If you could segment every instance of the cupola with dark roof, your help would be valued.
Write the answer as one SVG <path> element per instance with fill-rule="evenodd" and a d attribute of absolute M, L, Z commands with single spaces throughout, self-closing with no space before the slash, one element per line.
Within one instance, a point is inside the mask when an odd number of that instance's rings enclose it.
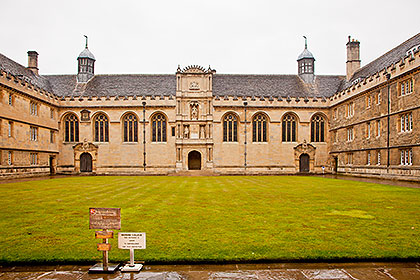
<path fill-rule="evenodd" d="M 303 52 L 299 55 L 297 59 L 298 65 L 298 73 L 301 78 L 306 82 L 304 83 L 313 83 L 314 79 L 314 65 L 315 59 L 313 55 L 307 48 L 307 39 L 304 35 L 305 41 L 305 48 Z"/>
<path fill-rule="evenodd" d="M 79 55 L 77 59 L 78 61 L 78 68 L 77 81 L 80 83 L 85 83 L 89 81 L 94 75 L 94 64 L 96 60 L 93 54 L 89 51 L 88 46 L 88 39 L 86 35 L 85 34 L 86 39 L 86 43 L 85 48 Z"/>

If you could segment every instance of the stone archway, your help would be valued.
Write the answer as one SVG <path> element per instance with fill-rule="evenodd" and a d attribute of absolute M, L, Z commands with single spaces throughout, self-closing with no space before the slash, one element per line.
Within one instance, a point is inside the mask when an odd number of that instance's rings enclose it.
<path fill-rule="evenodd" d="M 188 157 L 188 170 L 201 170 L 201 153 L 197 151 L 194 150 L 194 151 L 189 152 Z"/>
<path fill-rule="evenodd" d="M 83 143 L 79 143 L 77 144 L 73 147 L 74 151 L 75 172 L 96 172 L 96 163 L 98 151 L 98 146 L 92 143 L 89 143 L 85 138 Z"/>
<path fill-rule="evenodd" d="M 313 172 L 314 170 L 315 156 L 316 147 L 311 144 L 305 141 L 295 147 L 294 146 L 295 164 L 296 172 Z M 302 167 L 305 171 L 301 171 Z M 305 162 L 307 161 L 308 163 Z"/>

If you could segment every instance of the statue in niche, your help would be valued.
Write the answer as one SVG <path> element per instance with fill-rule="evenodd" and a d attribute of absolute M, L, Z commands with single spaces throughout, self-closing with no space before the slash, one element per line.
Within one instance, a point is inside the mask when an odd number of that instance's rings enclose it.
<path fill-rule="evenodd" d="M 191 103 L 191 119 L 193 120 L 197 120 L 198 118 L 198 103 Z"/>
<path fill-rule="evenodd" d="M 200 125 L 200 137 L 201 139 L 205 139 L 206 138 L 205 131 L 205 126 L 204 125 Z"/>
<path fill-rule="evenodd" d="M 185 126 L 184 127 L 184 138 L 189 138 L 189 129 L 187 125 Z"/>

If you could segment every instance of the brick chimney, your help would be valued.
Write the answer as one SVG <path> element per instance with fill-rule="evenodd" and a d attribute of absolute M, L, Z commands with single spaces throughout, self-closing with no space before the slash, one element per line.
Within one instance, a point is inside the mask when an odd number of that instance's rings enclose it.
<path fill-rule="evenodd" d="M 38 53 L 35 51 L 28 51 L 28 66 L 27 68 L 32 71 L 35 75 L 38 75 Z"/>
<path fill-rule="evenodd" d="M 347 48 L 347 55 L 346 70 L 347 80 L 350 80 L 354 73 L 359 69 L 361 64 L 360 57 L 360 42 L 348 36 L 348 43 L 346 44 Z"/>

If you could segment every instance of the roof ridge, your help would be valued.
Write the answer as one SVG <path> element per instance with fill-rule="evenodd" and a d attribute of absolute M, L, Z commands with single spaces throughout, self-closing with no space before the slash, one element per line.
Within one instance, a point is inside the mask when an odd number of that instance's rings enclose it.
<path fill-rule="evenodd" d="M 356 72 L 352 75 L 352 79 L 358 73 L 380 59 L 381 58 L 389 54 L 394 51 L 398 48 L 407 43 L 411 40 L 412 40 L 417 37 L 420 36 L 420 33 L 417 33 L 417 34 L 411 37 L 393 48 L 385 53 L 381 55 L 367 64 L 355 71 Z M 352 80 L 351 78 L 350 80 Z"/>

